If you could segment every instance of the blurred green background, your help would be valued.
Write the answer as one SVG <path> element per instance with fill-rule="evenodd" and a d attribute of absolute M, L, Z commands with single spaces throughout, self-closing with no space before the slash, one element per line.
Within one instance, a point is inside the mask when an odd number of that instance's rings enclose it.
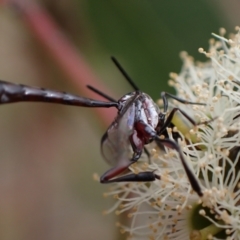
<path fill-rule="evenodd" d="M 99 140 L 107 126 L 102 126 L 92 110 L 40 103 L 19 103 L 10 105 L 2 105 L 0 111 L 0 240 L 26 239 L 43 239 L 47 240 L 103 239 L 107 240 L 120 239 L 118 229 L 114 226 L 117 220 L 115 215 L 102 216 L 101 212 L 112 206 L 114 200 L 102 198 L 102 193 L 109 188 L 93 181 L 92 176 L 95 171 L 100 175 L 109 168 L 101 158 L 99 148 Z M 84 57 L 94 73 L 101 79 L 102 83 L 110 88 L 116 98 L 132 90 L 110 60 L 111 54 L 117 58 L 142 90 L 157 99 L 161 91 L 174 91 L 167 86 L 169 72 L 180 72 L 181 66 L 178 52 L 185 50 L 199 60 L 205 60 L 197 51 L 198 47 L 208 48 L 208 40 L 213 32 L 218 33 L 219 27 L 224 27 L 230 32 L 234 31 L 235 25 L 239 25 L 239 17 L 240 1 L 232 0 L 204 0 L 200 1 L 182 0 L 133 0 L 129 1 L 111 0 L 107 1 L 99 0 L 43 0 L 34 2 L 41 5 L 57 23 L 72 43 Z M 0 79 L 15 82 L 73 92 L 81 94 L 79 89 L 66 77 L 51 56 L 23 23 L 21 15 L 9 4 L 5 5 L 0 0 L 0 71 Z M 18 1 L 28 5 L 34 1 Z"/>

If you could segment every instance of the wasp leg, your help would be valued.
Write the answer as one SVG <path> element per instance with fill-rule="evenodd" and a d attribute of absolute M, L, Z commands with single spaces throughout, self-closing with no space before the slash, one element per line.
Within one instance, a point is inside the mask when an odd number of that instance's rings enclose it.
<path fill-rule="evenodd" d="M 160 176 L 157 175 L 153 172 L 147 171 L 149 172 L 144 172 L 136 174 L 131 174 L 125 175 L 118 177 L 117 176 L 127 170 L 130 165 L 131 165 L 139 159 L 141 155 L 139 152 L 134 152 L 132 159 L 130 161 L 128 160 L 123 160 L 116 166 L 110 169 L 106 172 L 100 177 L 100 182 L 103 183 L 122 182 L 148 182 L 153 181 L 157 179 L 160 179 Z"/>
<path fill-rule="evenodd" d="M 159 175 L 155 174 L 153 172 L 147 171 L 149 172 L 143 172 L 136 174 L 130 174 L 122 176 L 116 179 L 111 180 L 110 182 L 148 182 L 155 181 L 156 179 L 160 180 L 161 179 Z"/>
<path fill-rule="evenodd" d="M 147 156 L 148 158 L 148 162 L 151 163 L 151 155 L 147 148 L 145 146 L 144 148 L 144 152 Z"/>
<path fill-rule="evenodd" d="M 119 108 L 119 104 L 115 101 L 105 102 L 83 97 L 76 95 L 68 93 L 47 89 L 42 88 L 32 87 L 25 85 L 15 84 L 0 80 L 0 104 L 3 104 L 17 102 L 25 102 L 29 101 L 36 102 L 45 102 L 61 104 L 67 105 L 87 107 L 100 107 L 105 108 L 114 107 Z"/>
<path fill-rule="evenodd" d="M 178 108 L 173 108 L 170 113 L 166 119 L 164 123 L 161 127 L 162 128 L 158 131 L 158 135 L 161 135 L 171 123 L 175 113 L 177 112 L 175 111 L 178 111 L 195 126 L 198 124 L 186 113 L 182 110 Z"/>
<path fill-rule="evenodd" d="M 100 182 L 106 184 L 104 183 L 122 182 L 149 182 L 154 181 L 157 179 L 161 180 L 160 179 L 160 176 L 156 174 L 153 173 L 155 172 L 146 171 L 148 172 L 143 172 L 136 174 L 131 174 L 125 175 L 115 178 L 112 179 L 112 177 L 116 177 L 114 176 L 116 172 L 116 176 L 117 175 L 128 168 L 129 167 L 124 168 L 124 170 L 120 169 L 117 168 L 119 167 L 115 167 L 109 170 L 101 176 L 100 181 Z"/>
<path fill-rule="evenodd" d="M 198 181 L 196 177 L 192 172 L 188 165 L 187 165 L 186 161 L 178 144 L 175 142 L 169 139 L 160 139 L 157 135 L 155 138 L 156 142 L 162 144 L 167 147 L 175 150 L 178 152 L 180 159 L 185 171 L 191 185 L 194 191 L 201 197 L 203 196 L 203 194 L 200 186 Z"/>
<path fill-rule="evenodd" d="M 177 112 L 175 111 L 178 111 L 190 122 L 195 126 L 203 124 L 207 124 L 211 122 L 216 119 L 216 117 L 211 119 L 208 121 L 196 123 L 188 114 L 179 108 L 173 108 L 170 113 L 166 119 L 164 123 L 158 132 L 158 135 L 161 135 L 166 129 L 170 124 L 171 123 L 175 113 Z"/>
<path fill-rule="evenodd" d="M 152 137 L 156 142 L 156 143 L 160 145 L 160 146 L 163 145 L 168 148 L 176 150 L 178 152 L 180 159 L 185 171 L 191 185 L 193 189 L 200 197 L 204 195 L 203 194 L 200 186 L 197 179 L 196 178 L 187 164 L 182 152 L 178 144 L 172 140 L 168 139 L 160 139 L 157 135 L 155 130 L 148 125 L 147 125 L 142 121 L 138 121 L 136 124 L 137 127 L 140 132 L 141 129 L 141 133 L 148 137 Z"/>
<path fill-rule="evenodd" d="M 139 138 L 137 141 L 137 132 L 135 131 L 129 139 L 130 142 L 134 153 L 133 154 L 132 158 L 130 160 L 122 159 L 117 166 L 114 167 L 110 169 L 105 173 L 101 176 L 100 181 L 102 183 L 123 182 L 148 182 L 153 181 L 160 178 L 161 177 L 157 175 L 150 171 L 140 173 L 136 174 L 131 174 L 125 175 L 118 177 L 117 176 L 127 170 L 129 166 L 133 164 L 135 162 L 140 158 L 142 154 L 142 150 L 144 147 L 144 143 Z"/>
<path fill-rule="evenodd" d="M 100 178 L 100 182 L 103 183 L 109 183 L 114 182 L 116 181 L 117 183 L 117 178 L 113 179 L 111 179 L 117 176 L 123 172 L 128 169 L 128 167 L 133 163 L 131 162 L 127 162 L 124 164 L 120 163 L 123 165 L 118 165 L 110 169 L 103 174 Z"/>
<path fill-rule="evenodd" d="M 167 96 L 178 101 L 179 102 L 183 103 L 184 104 L 200 105 L 207 105 L 204 103 L 200 103 L 188 101 L 180 98 L 176 96 L 166 92 L 161 92 L 161 97 L 163 100 L 164 108 L 164 112 L 167 112 L 168 107 L 168 103 Z"/>

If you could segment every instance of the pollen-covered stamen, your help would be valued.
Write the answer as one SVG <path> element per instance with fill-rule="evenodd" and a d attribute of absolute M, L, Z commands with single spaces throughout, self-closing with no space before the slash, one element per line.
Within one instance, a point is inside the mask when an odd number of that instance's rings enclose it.
<path fill-rule="evenodd" d="M 171 139 L 177 142 L 189 167 L 199 181 L 203 192 L 203 197 L 199 198 L 192 190 L 179 158 L 177 152 L 165 147 L 158 149 L 153 141 L 149 147 L 151 155 L 151 161 L 140 160 L 137 164 L 131 167 L 130 171 L 136 172 L 147 171 L 155 171 L 162 179 L 151 183 L 123 184 L 118 184 L 111 195 L 117 196 L 116 205 L 112 210 L 118 213 L 128 211 L 131 222 L 130 226 L 119 225 L 122 232 L 128 232 L 132 240 L 141 238 L 148 239 L 190 239 L 212 239 L 216 238 L 231 240 L 240 239 L 240 224 L 239 220 L 240 212 L 240 173 L 239 169 L 240 149 L 240 93 L 240 47 L 240 33 L 235 34 L 230 40 L 225 37 L 225 30 L 221 29 L 220 36 L 214 35 L 217 39 L 209 39 L 210 50 L 200 49 L 198 51 L 208 57 L 209 62 L 203 63 L 195 63 L 192 57 L 185 52 L 180 53 L 183 63 L 181 74 L 170 73 L 169 85 L 173 86 L 177 92 L 176 96 L 192 102 L 206 103 L 205 106 L 185 104 L 170 99 L 168 112 L 177 107 L 184 111 L 197 123 L 206 122 L 195 127 L 177 114 L 172 126 L 159 137 L 163 139 Z M 195 221 L 200 222 L 207 221 L 206 225 L 197 227 L 188 224 Z M 196 205 L 200 207 L 198 211 L 194 210 Z"/>

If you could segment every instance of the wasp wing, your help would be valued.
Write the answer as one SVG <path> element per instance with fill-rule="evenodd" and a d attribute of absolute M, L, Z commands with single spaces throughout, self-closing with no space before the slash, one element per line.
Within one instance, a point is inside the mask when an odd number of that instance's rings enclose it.
<path fill-rule="evenodd" d="M 128 98 L 124 104 L 113 123 L 112 123 L 103 136 L 101 142 L 101 151 L 104 158 L 110 165 L 114 166 L 121 162 L 129 161 L 131 157 L 131 150 L 130 145 L 129 138 L 132 134 L 134 130 L 135 117 L 136 113 L 135 114 L 136 109 L 135 102 L 139 95 L 137 92 L 132 96 Z"/>

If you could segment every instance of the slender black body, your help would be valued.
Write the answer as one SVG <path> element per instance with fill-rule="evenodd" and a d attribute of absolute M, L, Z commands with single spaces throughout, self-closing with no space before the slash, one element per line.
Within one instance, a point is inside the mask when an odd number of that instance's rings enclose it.
<path fill-rule="evenodd" d="M 180 102 L 186 104 L 191 104 L 204 105 L 206 104 L 186 101 L 168 93 L 162 92 L 161 95 L 164 105 L 164 112 L 161 112 L 159 108 L 154 102 L 148 94 L 141 92 L 116 59 L 112 57 L 114 63 L 125 77 L 135 91 L 125 95 L 117 101 L 113 98 L 105 94 L 91 86 L 86 86 L 91 90 L 108 100 L 108 102 L 90 99 L 67 93 L 47 89 L 15 84 L 0 80 L 0 104 L 25 101 L 40 102 L 47 102 L 84 107 L 116 107 L 118 110 L 118 114 L 101 139 L 101 148 L 102 154 L 106 161 L 113 166 L 106 172 L 100 178 L 101 183 L 122 182 L 127 182 L 132 181 L 136 182 L 143 181 L 145 182 L 160 179 L 160 176 L 152 172 L 144 172 L 137 174 L 120 175 L 132 164 L 140 158 L 143 150 L 149 155 L 145 145 L 155 140 L 159 147 L 165 146 L 177 151 L 185 171 L 193 189 L 200 196 L 202 196 L 202 191 L 198 181 L 186 163 L 184 156 L 180 148 L 176 142 L 170 139 L 160 139 L 159 135 L 166 131 L 166 128 L 170 126 L 172 119 L 176 111 L 181 112 L 193 125 L 197 125 L 194 120 L 179 108 L 173 108 L 166 117 L 168 106 L 167 97 L 171 97 Z M 131 146 L 133 153 L 132 157 L 129 157 L 129 146 Z"/>

